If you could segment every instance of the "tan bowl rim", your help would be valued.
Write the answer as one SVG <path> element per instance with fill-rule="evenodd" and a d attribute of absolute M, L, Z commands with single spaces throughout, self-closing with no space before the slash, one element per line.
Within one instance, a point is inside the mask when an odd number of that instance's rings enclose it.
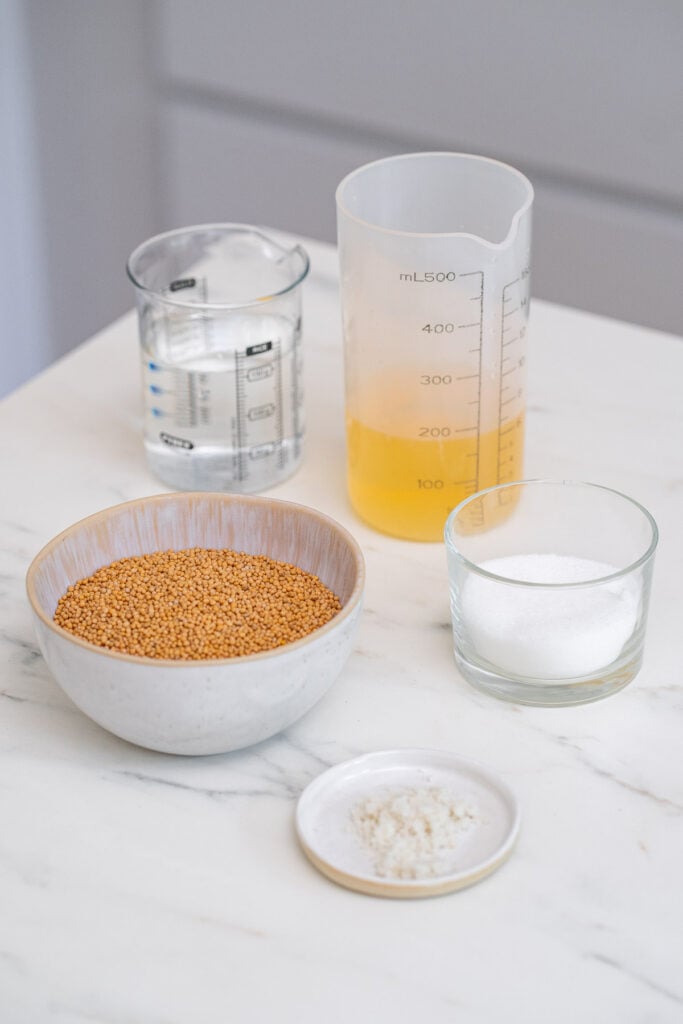
<path fill-rule="evenodd" d="M 164 493 L 126 501 L 91 514 L 67 527 L 44 545 L 30 563 L 26 576 L 26 589 L 29 602 L 35 614 L 52 632 L 72 643 L 101 656 L 141 665 L 186 668 L 190 667 L 234 665 L 271 659 L 284 653 L 302 648 L 333 630 L 354 611 L 362 596 L 365 582 L 365 562 L 360 546 L 348 530 L 331 517 L 309 506 L 287 500 L 256 495 L 242 495 L 219 492 L 193 492 Z M 265 506 L 276 504 L 323 521 L 342 536 L 353 556 L 356 569 L 356 579 L 352 592 L 341 610 L 328 622 L 303 638 L 267 651 L 221 659 L 168 659 L 126 654 L 85 641 L 57 624 L 45 612 L 36 594 L 35 576 L 41 564 L 68 535 L 77 531 L 87 523 L 108 518 L 114 511 L 154 503 L 163 504 L 171 499 L 185 501 L 200 499 L 218 499 L 222 502 Z"/>

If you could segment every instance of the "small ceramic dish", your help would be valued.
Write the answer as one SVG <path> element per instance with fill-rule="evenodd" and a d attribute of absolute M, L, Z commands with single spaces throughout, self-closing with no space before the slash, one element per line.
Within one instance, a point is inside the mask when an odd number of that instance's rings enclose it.
<path fill-rule="evenodd" d="M 503 864 L 513 849 L 520 828 L 520 813 L 515 796 L 505 782 L 484 766 L 444 750 L 399 749 L 371 753 L 336 766 L 315 779 L 301 795 L 296 812 L 296 830 L 299 841 L 307 857 L 324 875 L 340 885 L 369 895 L 404 898 L 436 896 L 467 887 L 483 879 Z M 434 788 L 448 794 L 454 802 L 464 802 L 477 809 L 477 824 L 459 836 L 446 859 L 447 869 L 418 878 L 388 877 L 379 873 L 373 856 L 355 830 L 352 818 L 353 810 L 370 797 L 380 802 L 386 794 Z"/>
<path fill-rule="evenodd" d="M 332 685 L 350 654 L 361 607 L 364 583 L 364 560 L 358 544 L 345 529 L 324 514 L 304 506 L 271 498 L 207 493 L 172 493 L 131 501 L 100 512 L 73 525 L 49 542 L 32 562 L 27 575 L 27 590 L 42 654 L 60 686 L 84 713 L 113 734 L 143 747 L 174 754 L 213 754 L 243 748 L 276 734 L 306 713 Z M 288 562 L 318 576 L 339 598 L 343 608 L 332 620 L 306 637 L 274 650 L 230 659 L 194 660 L 164 660 L 122 654 L 85 642 L 52 621 L 57 603 L 69 586 L 117 559 L 156 551 L 191 547 L 228 548 Z"/>

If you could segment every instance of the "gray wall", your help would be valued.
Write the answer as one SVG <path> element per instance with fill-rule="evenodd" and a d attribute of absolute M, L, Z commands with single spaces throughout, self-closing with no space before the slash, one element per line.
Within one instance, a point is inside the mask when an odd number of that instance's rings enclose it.
<path fill-rule="evenodd" d="M 2 71 L 21 101 L 16 108 L 5 103 L 2 126 L 18 141 L 12 148 L 15 235 L 35 273 L 36 308 L 30 328 L 15 316 L 14 341 L 25 330 L 20 361 L 5 355 L 5 390 L 106 323 L 133 303 L 122 269 L 129 250 L 152 232 L 208 219 L 255 222 L 334 240 L 334 187 L 347 171 L 371 158 L 409 150 L 446 149 L 478 152 L 511 162 L 529 174 L 537 190 L 532 290 L 537 296 L 681 333 L 683 321 L 683 176 L 682 4 L 675 0 L 515 0 L 346 0 L 342 5 L 323 0 L 250 0 L 249 5 L 230 0 L 4 0 L 12 44 L 13 66 Z M 15 289 L 4 284 L 11 306 Z"/>

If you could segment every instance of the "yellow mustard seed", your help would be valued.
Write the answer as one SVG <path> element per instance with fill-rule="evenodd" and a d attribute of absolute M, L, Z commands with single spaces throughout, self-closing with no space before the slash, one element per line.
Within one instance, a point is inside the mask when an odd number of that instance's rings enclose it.
<path fill-rule="evenodd" d="M 259 555 L 252 555 L 227 549 L 195 548 L 174 551 L 162 551 L 118 560 L 70 586 L 57 604 L 53 621 L 83 640 L 114 651 L 147 657 L 182 660 L 230 658 L 274 649 L 306 636 L 329 621 L 342 609 L 338 597 L 316 576 L 290 564 Z"/>

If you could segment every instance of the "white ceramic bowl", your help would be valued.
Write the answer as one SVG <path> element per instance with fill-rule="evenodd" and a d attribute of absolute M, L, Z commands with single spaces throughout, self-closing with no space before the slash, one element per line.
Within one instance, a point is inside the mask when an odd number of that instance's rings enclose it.
<path fill-rule="evenodd" d="M 27 573 L 27 589 L 42 654 L 60 686 L 83 712 L 110 732 L 139 746 L 174 754 L 213 754 L 242 748 L 270 737 L 296 721 L 318 701 L 336 679 L 350 653 L 362 603 L 365 564 L 359 546 L 346 530 L 327 516 L 304 506 L 269 498 L 207 493 L 174 493 L 136 500 L 104 510 L 77 523 L 50 541 L 35 558 Z M 107 650 L 80 639 L 53 623 L 56 604 L 69 585 L 118 559 L 160 550 L 196 547 L 235 549 L 292 563 L 316 575 L 339 597 L 343 608 L 331 621 L 305 638 L 273 651 L 229 659 L 178 661 L 132 656 Z"/>

